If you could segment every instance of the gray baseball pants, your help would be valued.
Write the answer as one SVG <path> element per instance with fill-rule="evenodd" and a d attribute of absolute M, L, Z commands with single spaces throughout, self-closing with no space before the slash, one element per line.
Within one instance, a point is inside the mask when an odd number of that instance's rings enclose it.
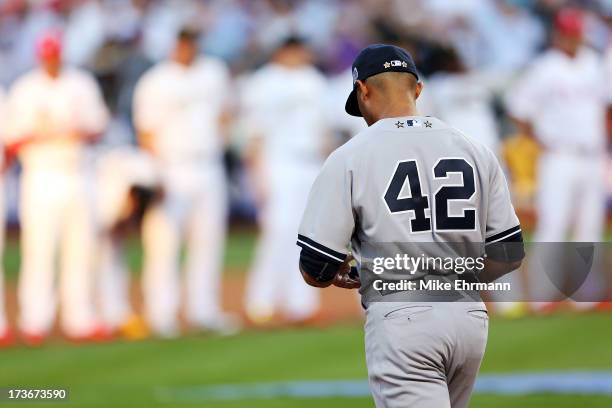
<path fill-rule="evenodd" d="M 366 312 L 365 335 L 366 358 L 370 387 L 377 408 L 462 408 L 467 407 L 485 350 L 488 330 L 488 316 L 483 302 L 410 303 L 390 302 L 376 302 L 370 304 Z"/>

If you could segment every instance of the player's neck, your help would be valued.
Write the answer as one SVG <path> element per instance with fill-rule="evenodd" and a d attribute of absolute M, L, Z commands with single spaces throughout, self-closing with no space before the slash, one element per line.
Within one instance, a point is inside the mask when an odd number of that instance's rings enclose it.
<path fill-rule="evenodd" d="M 419 114 L 414 103 L 390 103 L 380 109 L 380 111 L 373 115 L 376 121 L 389 118 L 401 117 L 412 116 L 418 116 Z"/>

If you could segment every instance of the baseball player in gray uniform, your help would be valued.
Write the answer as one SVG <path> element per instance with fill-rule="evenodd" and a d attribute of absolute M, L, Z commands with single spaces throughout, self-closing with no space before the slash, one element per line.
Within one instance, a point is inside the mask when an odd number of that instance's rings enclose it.
<path fill-rule="evenodd" d="M 484 354 L 488 328 L 486 307 L 478 295 L 451 301 L 432 301 L 421 292 L 399 291 L 376 290 L 373 282 L 379 277 L 367 266 L 376 253 L 366 252 L 365 248 L 377 248 L 376 243 L 390 243 L 411 256 L 427 256 L 441 250 L 448 258 L 462 255 L 451 243 L 473 243 L 482 253 L 483 267 L 469 277 L 478 284 L 488 284 L 519 266 L 524 255 L 520 225 L 511 202 L 506 180 L 493 153 L 485 147 L 435 118 L 418 116 L 415 103 L 422 89 L 413 60 L 404 49 L 387 45 L 373 45 L 362 50 L 353 63 L 353 89 L 346 103 L 346 112 L 354 116 L 363 116 L 369 127 L 331 154 L 312 187 L 298 235 L 298 244 L 301 248 L 300 268 L 305 281 L 316 288 L 333 285 L 349 289 L 359 288 L 366 311 L 365 344 L 370 386 L 377 407 L 466 407 Z M 405 274 L 404 279 L 419 283 L 431 278 L 434 272 L 443 277 L 459 276 L 453 270 L 443 271 L 422 268 Z M 357 261 L 357 267 L 348 266 L 352 256 Z"/>

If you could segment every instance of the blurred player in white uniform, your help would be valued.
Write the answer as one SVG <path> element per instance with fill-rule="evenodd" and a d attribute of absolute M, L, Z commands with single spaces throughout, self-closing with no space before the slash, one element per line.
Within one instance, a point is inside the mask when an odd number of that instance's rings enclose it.
<path fill-rule="evenodd" d="M 4 282 L 4 271 L 2 266 L 0 263 L 0 347 L 10 345 L 13 341 L 14 337 L 8 326 L 5 311 Z M 6 214 L 5 203 L 4 178 L 4 170 L 5 166 L 4 159 L 4 154 L 0 154 L 0 261 L 4 250 L 5 226 L 5 218 Z M 5 110 L 5 100 L 6 96 L 4 91 L 0 86 L 0 140 L 3 140 L 6 119 Z"/>
<path fill-rule="evenodd" d="M 575 241 L 596 242 L 602 240 L 605 223 L 605 184 L 604 180 L 606 152 L 605 123 L 606 98 L 602 61 L 596 52 L 583 45 L 583 18 L 580 11 L 565 8 L 556 16 L 552 47 L 536 59 L 508 96 L 508 108 L 512 117 L 518 122 L 524 133 L 531 134 L 541 144 L 543 151 L 539 165 L 538 178 L 539 188 L 537 199 L 538 223 L 534 240 L 541 242 L 562 242 L 572 237 Z"/>
<path fill-rule="evenodd" d="M 60 35 L 47 33 L 37 43 L 37 52 L 42 66 L 19 78 L 10 91 L 7 103 L 7 136 L 9 149 L 17 152 L 23 167 L 21 182 L 20 212 L 22 232 L 22 261 L 18 292 L 20 311 L 19 324 L 26 340 L 35 344 L 41 342 L 53 324 L 57 303 L 55 297 L 55 262 L 58 251 L 60 256 L 59 298 L 62 310 L 62 327 L 66 335 L 75 339 L 93 339 L 103 336 L 103 329 L 97 324 L 92 302 L 92 258 L 93 236 L 92 207 L 86 187 L 85 145 L 95 140 L 104 130 L 108 120 L 108 114 L 103 102 L 100 90 L 93 77 L 85 72 L 62 65 Z"/>
<path fill-rule="evenodd" d="M 499 146 L 499 138 L 495 115 L 492 106 L 493 93 L 491 85 L 484 74 L 467 70 L 457 53 L 452 48 L 439 51 L 438 59 L 441 65 L 440 70 L 431 77 L 425 92 L 429 94 L 433 110 L 432 114 L 454 127 L 460 129 L 469 137 L 478 141 L 497 154 Z"/>
<path fill-rule="evenodd" d="M 252 270 L 249 275 L 247 286 L 246 308 L 249 318 L 256 323 L 267 323 L 277 312 L 281 312 L 291 321 L 304 321 L 314 316 L 319 307 L 319 294 L 303 282 L 298 273 L 296 263 L 299 258 L 299 250 L 291 245 L 291 239 L 298 227 L 309 189 L 321 166 L 325 156 L 327 128 L 325 118 L 325 101 L 326 83 L 321 74 L 311 65 L 312 55 L 300 38 L 288 38 L 276 51 L 271 62 L 260 69 L 247 79 L 243 95 L 243 102 L 250 139 L 250 145 L 247 159 L 256 185 L 257 199 L 260 209 L 261 236 Z"/>
<path fill-rule="evenodd" d="M 145 252 L 143 286 L 146 317 L 154 332 L 162 336 L 171 337 L 178 334 L 177 315 L 181 290 L 179 286 L 179 256 L 182 243 L 186 244 L 187 255 L 185 267 L 185 313 L 187 320 L 194 328 L 207 329 L 228 333 L 236 331 L 236 325 L 232 318 L 222 313 L 220 303 L 220 277 L 226 232 L 227 200 L 226 182 L 222 160 L 223 141 L 221 134 L 221 123 L 226 111 L 226 103 L 230 90 L 230 79 L 227 67 L 219 60 L 209 57 L 198 57 L 198 33 L 187 29 L 180 31 L 172 58 L 153 67 L 137 84 L 134 103 L 135 122 L 141 146 L 153 155 L 161 172 L 164 194 L 163 203 L 150 210 L 143 221 L 143 242 Z"/>
<path fill-rule="evenodd" d="M 606 76 L 607 90 L 609 98 L 608 101 L 609 103 L 607 115 L 607 128 L 609 143 L 612 143 L 612 42 L 608 47 L 605 58 Z M 607 180 L 608 202 L 612 204 L 612 156 L 608 153 L 608 169 Z"/>
<path fill-rule="evenodd" d="M 147 209 L 159 200 L 161 195 L 159 175 L 153 159 L 145 152 L 131 146 L 109 148 L 98 154 L 96 166 L 96 217 L 98 229 L 97 256 L 97 292 L 101 318 L 107 328 L 113 331 L 118 332 L 131 339 L 145 338 L 148 333 L 146 326 L 140 317 L 135 314 L 130 303 L 129 288 L 129 273 L 125 256 L 125 240 L 130 231 L 140 226 L 143 217 Z"/>

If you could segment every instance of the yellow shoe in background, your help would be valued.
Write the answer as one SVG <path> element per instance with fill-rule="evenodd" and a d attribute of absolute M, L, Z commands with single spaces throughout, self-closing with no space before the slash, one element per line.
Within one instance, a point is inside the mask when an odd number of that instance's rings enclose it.
<path fill-rule="evenodd" d="M 519 319 L 524 317 L 528 315 L 530 311 L 528 306 L 525 302 L 500 302 L 495 304 L 495 309 L 494 313 L 498 316 L 502 318 L 509 319 Z"/>
<path fill-rule="evenodd" d="M 246 310 L 247 319 L 250 325 L 257 327 L 269 327 L 279 323 L 275 319 L 276 316 L 273 308 L 266 308 L 260 307 L 258 308 L 251 308 Z"/>
<path fill-rule="evenodd" d="M 149 337 L 151 333 L 145 321 L 141 316 L 137 315 L 131 315 L 119 328 L 119 332 L 121 336 L 128 340 L 135 341 L 141 340 L 145 339 Z"/>

